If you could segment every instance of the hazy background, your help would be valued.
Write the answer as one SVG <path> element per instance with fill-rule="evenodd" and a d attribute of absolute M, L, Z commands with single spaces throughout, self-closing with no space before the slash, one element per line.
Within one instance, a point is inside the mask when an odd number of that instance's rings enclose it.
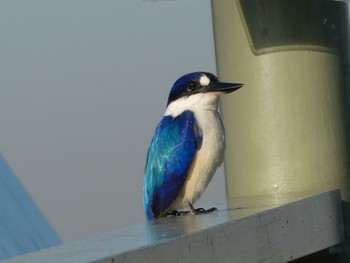
<path fill-rule="evenodd" d="M 83 238 L 105 231 L 145 221 L 142 206 L 142 186 L 146 152 L 154 129 L 164 112 L 169 91 L 174 81 L 183 74 L 193 71 L 203 70 L 215 73 L 215 63 L 210 1 L 204 0 L 149 2 L 138 0 L 111 1 L 67 0 L 28 0 L 24 1 L 2 0 L 0 4 L 0 150 L 39 207 L 64 241 Z M 205 194 L 198 203 L 208 205 L 225 200 L 224 176 L 222 168 L 216 175 Z"/>

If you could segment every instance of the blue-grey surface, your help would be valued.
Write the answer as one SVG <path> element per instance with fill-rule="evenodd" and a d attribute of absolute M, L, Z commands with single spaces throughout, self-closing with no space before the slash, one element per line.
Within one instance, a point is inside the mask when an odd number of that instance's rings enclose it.
<path fill-rule="evenodd" d="M 49 247 L 51 246 L 58 245 L 60 241 L 56 234 L 33 202 L 30 197 L 19 182 L 4 158 L 0 154 L 0 260 Z"/>
<path fill-rule="evenodd" d="M 286 262 L 338 244 L 343 241 L 344 235 L 342 225 L 340 191 L 335 191 L 310 196 L 306 194 L 277 196 L 263 196 L 247 197 L 236 200 L 227 207 L 223 205 L 218 206 L 219 212 L 203 215 L 165 218 L 147 223 L 134 225 L 130 227 L 103 233 L 91 238 L 67 243 L 63 245 L 35 253 L 22 256 L 8 260 L 6 263 L 77 262 L 124 262 L 194 262 Z"/>
<path fill-rule="evenodd" d="M 28 0 L 24 1 L 2 0 L 0 4 L 0 77 L 1 81 L 0 96 L 0 150 L 37 204 L 64 241 L 83 238 L 105 231 L 145 221 L 142 206 L 142 183 L 146 152 L 153 132 L 165 109 L 167 96 L 174 81 L 184 73 L 201 70 L 215 72 L 215 63 L 210 0 L 173 1 L 157 2 L 137 0 L 106 0 L 102 1 L 82 0 Z M 213 179 L 200 203 L 214 203 L 225 199 L 225 189 L 222 169 Z"/>

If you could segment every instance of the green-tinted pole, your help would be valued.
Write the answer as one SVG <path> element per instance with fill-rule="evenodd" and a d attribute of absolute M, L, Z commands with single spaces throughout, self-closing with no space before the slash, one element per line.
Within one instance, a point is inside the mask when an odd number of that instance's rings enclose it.
<path fill-rule="evenodd" d="M 221 108 L 226 131 L 227 146 L 225 160 L 226 183 L 228 197 L 306 192 L 321 192 L 340 187 L 343 200 L 350 200 L 349 176 L 345 143 L 340 94 L 341 82 L 339 59 L 334 47 L 328 40 L 333 38 L 336 17 L 327 16 L 329 7 L 324 5 L 319 1 L 289 1 L 269 0 L 253 1 L 213 0 L 212 4 L 218 75 L 221 81 L 244 83 L 243 87 L 234 94 L 226 96 L 222 100 Z"/>

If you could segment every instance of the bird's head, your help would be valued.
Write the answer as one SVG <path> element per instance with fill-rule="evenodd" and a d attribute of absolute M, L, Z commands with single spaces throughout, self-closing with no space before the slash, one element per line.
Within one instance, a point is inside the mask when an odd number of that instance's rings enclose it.
<path fill-rule="evenodd" d="M 175 82 L 170 92 L 168 99 L 167 106 L 172 106 L 172 108 L 185 108 L 183 107 L 190 109 L 195 106 L 202 106 L 199 104 L 213 104 L 213 107 L 216 107 L 219 95 L 220 95 L 232 92 L 238 89 L 243 86 L 243 84 L 233 83 L 229 83 L 219 82 L 218 78 L 214 74 L 206 72 L 193 72 L 182 76 Z"/>

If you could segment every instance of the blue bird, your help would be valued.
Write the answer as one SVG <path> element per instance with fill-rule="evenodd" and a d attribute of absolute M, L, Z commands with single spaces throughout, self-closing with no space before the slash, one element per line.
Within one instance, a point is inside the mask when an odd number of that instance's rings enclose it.
<path fill-rule="evenodd" d="M 218 110 L 219 96 L 239 89 L 243 84 L 219 82 L 215 75 L 205 72 L 193 72 L 180 77 L 174 84 L 168 97 L 167 106 L 164 116 L 154 132 L 147 154 L 143 190 L 144 211 L 148 220 L 169 215 L 178 215 L 186 213 L 195 214 L 213 212 L 216 208 L 205 210 L 201 208 L 195 209 L 193 205 L 206 188 L 217 168 L 222 164 L 225 145 L 225 138 L 223 125 Z M 178 209 L 189 207 L 189 212 L 178 212 Z"/>

